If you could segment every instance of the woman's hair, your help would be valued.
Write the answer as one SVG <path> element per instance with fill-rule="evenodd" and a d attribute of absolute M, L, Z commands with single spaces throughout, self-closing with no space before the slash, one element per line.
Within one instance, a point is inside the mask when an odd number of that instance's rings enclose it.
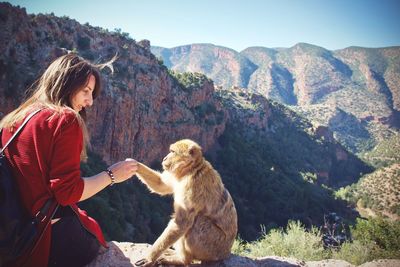
<path fill-rule="evenodd" d="M 94 64 L 80 57 L 74 53 L 69 53 L 54 60 L 39 79 L 32 85 L 30 89 L 32 93 L 19 107 L 4 117 L 0 122 L 0 128 L 4 128 L 13 129 L 17 123 L 23 120 L 27 114 L 31 112 L 36 108 L 43 107 L 53 109 L 59 114 L 66 108 L 75 113 L 83 131 L 84 139 L 84 148 L 81 155 L 82 160 L 86 158 L 86 148 L 89 144 L 89 137 L 85 123 L 86 116 L 86 112 L 84 108 L 79 112 L 74 111 L 71 104 L 71 99 L 79 90 L 87 85 L 90 75 L 95 76 L 95 87 L 93 91 L 93 100 L 99 95 L 101 88 L 101 80 L 99 70 L 107 66 L 112 70 L 112 63 L 116 60 L 116 56 L 107 63 L 99 64 Z"/>

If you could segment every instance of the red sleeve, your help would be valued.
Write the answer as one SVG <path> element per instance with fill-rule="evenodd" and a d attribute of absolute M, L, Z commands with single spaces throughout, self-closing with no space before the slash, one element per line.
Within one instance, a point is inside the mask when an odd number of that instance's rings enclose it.
<path fill-rule="evenodd" d="M 84 184 L 80 171 L 80 156 L 82 149 L 83 136 L 81 128 L 75 115 L 71 113 L 67 113 L 62 115 L 56 123 L 56 129 L 54 133 L 54 142 L 52 156 L 49 167 L 50 187 L 57 201 L 63 206 L 71 204 L 77 203 L 81 197 L 83 192 Z"/>

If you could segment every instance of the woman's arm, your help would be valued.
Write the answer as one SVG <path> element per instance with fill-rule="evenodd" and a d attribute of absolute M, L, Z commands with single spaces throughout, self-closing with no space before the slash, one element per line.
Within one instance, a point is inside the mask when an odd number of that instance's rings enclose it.
<path fill-rule="evenodd" d="M 54 195 L 58 203 L 64 206 L 78 202 L 89 198 L 103 189 L 111 183 L 111 178 L 105 171 L 93 176 L 85 178 L 81 178 L 80 163 L 80 154 L 82 150 L 83 141 L 83 135 L 79 124 L 74 114 L 66 113 L 48 122 L 50 125 L 49 129 L 54 131 L 54 140 L 50 149 L 52 152 L 50 158 L 49 168 L 50 188 Z M 128 159 L 117 163 L 108 168 L 113 173 L 116 183 L 122 182 L 130 178 L 136 173 L 137 167 L 137 161 Z"/>
<path fill-rule="evenodd" d="M 109 174 L 105 171 L 104 171 L 96 175 L 89 177 L 83 177 L 84 186 L 81 198 L 78 200 L 81 201 L 86 200 L 102 190 L 106 187 L 111 184 L 111 178 Z M 124 181 L 130 178 L 135 175 L 138 168 L 138 164 L 135 160 L 131 159 L 127 159 L 117 163 L 108 168 L 112 172 L 115 179 L 115 183 L 119 183 Z"/>

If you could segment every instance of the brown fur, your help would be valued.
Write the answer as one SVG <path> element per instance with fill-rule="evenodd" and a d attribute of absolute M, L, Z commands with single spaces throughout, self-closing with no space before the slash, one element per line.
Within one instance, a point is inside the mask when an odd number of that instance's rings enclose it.
<path fill-rule="evenodd" d="M 211 261 L 220 260 L 229 256 L 231 248 L 237 233 L 237 215 L 233 201 L 229 193 L 225 188 L 218 173 L 202 155 L 201 147 L 193 141 L 185 139 L 170 145 L 170 152 L 163 160 L 163 173 L 159 173 L 140 163 L 137 175 L 142 182 L 152 191 L 161 195 L 174 194 L 174 213 L 167 227 L 153 245 L 149 254 L 145 259 L 138 261 L 135 265 L 152 266 L 156 264 L 168 264 L 185 265 L 190 264 L 192 260 Z M 167 250 L 172 244 L 175 248 L 175 251 Z"/>

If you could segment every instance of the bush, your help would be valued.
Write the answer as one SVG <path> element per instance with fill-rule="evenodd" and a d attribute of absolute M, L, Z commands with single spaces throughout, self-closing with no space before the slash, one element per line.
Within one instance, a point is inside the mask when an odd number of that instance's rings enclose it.
<path fill-rule="evenodd" d="M 272 229 L 267 235 L 263 229 L 262 237 L 257 241 L 247 243 L 239 237 L 234 243 L 232 253 L 253 258 L 258 257 L 272 256 L 291 257 L 306 261 L 311 261 L 327 259 L 331 258 L 340 260 L 344 260 L 355 265 L 359 265 L 371 261 L 379 259 L 400 259 L 399 240 L 400 236 L 399 229 L 400 222 L 395 222 L 387 221 L 381 218 L 367 220 L 358 219 L 352 233 L 355 240 L 352 242 L 344 242 L 340 248 L 323 250 L 320 231 L 313 227 L 309 231 L 297 221 L 289 221 L 286 230 L 281 229 Z"/>
<path fill-rule="evenodd" d="M 375 259 L 375 252 L 380 249 L 375 244 L 371 243 L 363 243 L 359 241 L 354 241 L 353 243 L 347 242 L 343 244 L 340 250 L 332 252 L 332 258 L 337 259 L 344 260 L 355 265 L 359 265 L 372 260 Z"/>
<path fill-rule="evenodd" d="M 172 70 L 169 70 L 169 74 L 186 90 L 188 91 L 192 91 L 194 89 L 199 88 L 207 81 L 211 82 L 210 81 L 205 75 L 198 73 L 185 72 L 183 73 L 176 72 Z"/>
<path fill-rule="evenodd" d="M 247 243 L 239 237 L 237 239 L 236 238 L 232 247 L 231 252 L 234 254 L 241 255 L 245 255 L 245 254 L 247 251 Z"/>
<path fill-rule="evenodd" d="M 305 227 L 298 221 L 289 221 L 285 232 L 283 229 L 272 229 L 268 235 L 264 233 L 260 240 L 250 243 L 247 247 L 247 251 L 244 253 L 246 256 L 257 257 L 272 255 L 284 257 L 292 257 L 303 260 L 320 260 L 326 258 L 329 253 L 329 251 L 324 250 L 321 240 L 321 236 L 317 228 L 312 227 L 310 231 L 306 231 Z"/>
<path fill-rule="evenodd" d="M 357 219 L 357 223 L 355 227 L 353 227 L 352 232 L 354 239 L 358 240 L 363 243 L 367 244 L 371 242 L 376 244 L 382 249 L 390 251 L 400 251 L 400 221 L 393 221 L 386 220 L 382 218 L 371 218 L 368 220 Z"/>

